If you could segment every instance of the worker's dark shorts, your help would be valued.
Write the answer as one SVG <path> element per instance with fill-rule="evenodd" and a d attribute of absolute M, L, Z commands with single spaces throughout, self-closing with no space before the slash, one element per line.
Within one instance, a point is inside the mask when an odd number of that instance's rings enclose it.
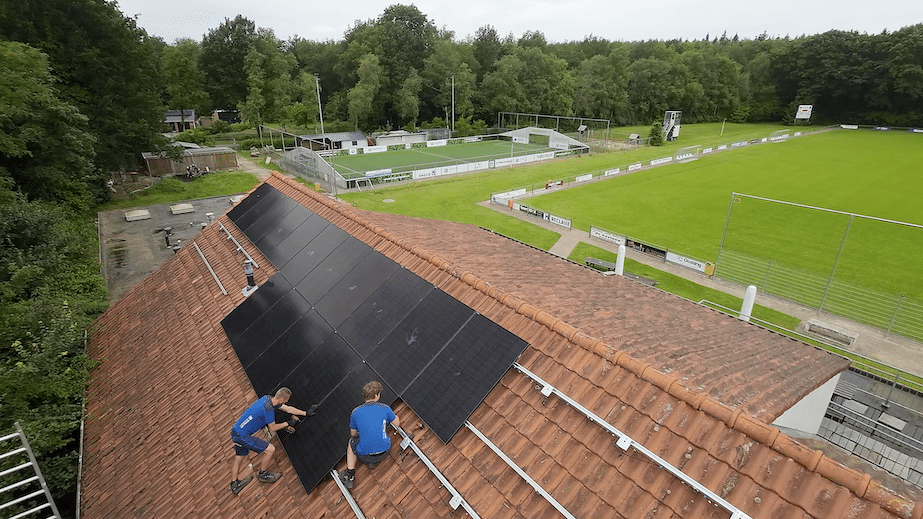
<path fill-rule="evenodd" d="M 384 451 L 380 453 L 368 455 L 363 455 L 356 452 L 356 446 L 359 440 L 358 437 L 351 436 L 349 442 L 349 447 L 361 462 L 367 464 L 374 464 L 380 462 L 388 456 L 389 450 Z"/>
<path fill-rule="evenodd" d="M 246 436 L 242 436 L 232 433 L 231 437 L 234 444 L 235 452 L 237 456 L 244 456 L 251 451 L 258 453 L 265 451 L 269 444 L 264 440 L 251 435 Z"/>

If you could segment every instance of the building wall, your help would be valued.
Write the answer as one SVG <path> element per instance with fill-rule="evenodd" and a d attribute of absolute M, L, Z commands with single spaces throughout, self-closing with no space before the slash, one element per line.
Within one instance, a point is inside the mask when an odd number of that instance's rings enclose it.
<path fill-rule="evenodd" d="M 819 430 L 827 408 L 841 374 L 837 374 L 823 385 L 809 394 L 775 420 L 772 425 L 784 428 L 792 429 L 809 434 L 816 435 Z"/>
<path fill-rule="evenodd" d="M 407 133 L 396 135 L 381 135 L 376 138 L 376 145 L 388 145 L 412 143 L 422 142 L 426 142 L 426 134 L 421 132 L 419 133 Z"/>

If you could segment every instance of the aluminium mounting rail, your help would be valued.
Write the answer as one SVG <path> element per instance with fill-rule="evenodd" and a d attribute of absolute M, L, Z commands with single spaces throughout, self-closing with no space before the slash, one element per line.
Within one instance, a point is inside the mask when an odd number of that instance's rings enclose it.
<path fill-rule="evenodd" d="M 243 247 L 233 236 L 225 227 L 222 222 L 218 221 L 219 225 L 222 230 L 227 234 L 227 239 L 231 239 L 236 246 L 237 246 L 237 250 L 243 253 L 246 257 L 246 258 L 252 262 L 255 268 L 260 268 L 258 264 L 249 254 Z"/>
<path fill-rule="evenodd" d="M 208 261 L 205 257 L 202 251 L 195 241 L 193 243 L 195 248 L 198 252 L 201 258 L 205 264 L 224 295 L 228 295 L 228 293 L 221 282 Z"/>
<path fill-rule="evenodd" d="M 394 426 L 392 422 L 392 426 L 402 438 L 400 445 L 401 450 L 406 450 L 407 447 L 411 447 L 418 457 L 437 478 L 444 487 L 452 494 L 449 504 L 456 511 L 461 505 L 469 515 L 475 519 L 480 519 L 480 517 L 470 505 L 450 483 L 448 480 L 414 442 L 412 438 L 409 434 L 399 427 Z"/>
<path fill-rule="evenodd" d="M 467 420 L 464 425 L 477 436 L 535 490 L 539 494 L 543 497 L 566 518 L 571 519 L 577 519 L 571 513 L 533 479 L 498 447 L 494 444 L 482 433 L 469 422 Z"/>
<path fill-rule="evenodd" d="M 620 431 L 600 417 L 530 371 L 518 363 L 514 363 L 513 367 L 536 382 L 541 388 L 541 394 L 546 397 L 555 394 L 567 404 L 582 413 L 590 420 L 596 423 L 613 435 L 617 437 L 617 446 L 626 451 L 632 447 L 687 484 L 697 492 L 703 494 L 712 502 L 719 505 L 731 513 L 731 519 L 752 519 L 748 515 L 691 477 L 669 463 L 624 433 Z"/>
<path fill-rule="evenodd" d="M 344 497 L 351 507 L 357 518 L 358 519 L 366 519 L 360 508 L 352 496 L 350 491 L 346 488 L 340 479 L 338 471 L 334 469 L 330 473 L 335 483 L 339 488 Z"/>

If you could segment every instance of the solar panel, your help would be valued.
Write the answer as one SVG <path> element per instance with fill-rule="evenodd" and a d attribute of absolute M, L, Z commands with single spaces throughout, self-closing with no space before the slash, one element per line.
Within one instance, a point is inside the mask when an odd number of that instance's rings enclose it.
<path fill-rule="evenodd" d="M 287 256 L 279 250 L 279 245 L 295 231 L 300 226 L 314 214 L 302 206 L 296 204 L 294 208 L 290 211 L 281 219 L 277 221 L 275 226 L 265 233 L 254 243 L 273 264 L 277 269 L 290 259 L 291 255 Z"/>
<path fill-rule="evenodd" d="M 370 380 L 378 380 L 385 385 L 381 401 L 389 405 L 400 397 L 447 443 L 527 346 L 524 341 L 349 234 L 274 189 L 264 189 L 264 184 L 232 210 L 232 220 L 277 268 L 278 272 L 221 322 L 256 392 L 265 395 L 284 385 L 293 390 L 292 405 L 304 409 L 319 402 L 318 412 L 291 435 L 283 433 L 279 436 L 306 490 L 310 492 L 345 454 L 350 411 L 362 403 L 361 387 Z"/>
<path fill-rule="evenodd" d="M 338 330 L 361 355 L 367 355 L 435 288 L 406 269 L 399 269 L 390 277 L 339 326 Z"/>
<path fill-rule="evenodd" d="M 294 285 L 298 284 L 349 236 L 346 232 L 333 225 L 328 225 L 296 255 L 279 270 Z"/>
<path fill-rule="evenodd" d="M 347 275 L 352 268 L 361 262 L 373 249 L 359 240 L 350 236 L 340 244 L 309 273 L 302 280 L 295 288 L 309 301 L 316 303 L 334 286 Z"/>
<path fill-rule="evenodd" d="M 231 209 L 227 213 L 229 219 L 237 225 L 239 218 L 253 207 L 261 203 L 266 194 L 272 191 L 278 191 L 273 186 L 264 183 L 259 186 L 251 193 L 239 202 Z"/>
<path fill-rule="evenodd" d="M 284 295 L 288 293 L 292 288 L 291 284 L 281 276 L 274 276 L 262 285 L 245 301 L 226 316 L 221 323 L 229 339 L 233 344 L 237 338 Z"/>
<path fill-rule="evenodd" d="M 273 248 L 266 251 L 260 251 L 269 257 L 278 259 L 276 260 L 271 260 L 279 271 L 294 257 L 301 252 L 304 247 L 327 227 L 331 225 L 328 221 L 318 215 L 313 214 L 291 233 Z"/>
<path fill-rule="evenodd" d="M 396 271 L 401 268 L 399 264 L 380 254 L 368 254 L 351 272 L 325 293 L 317 303 L 315 307 L 320 314 L 333 326 L 338 327 Z"/>
<path fill-rule="evenodd" d="M 406 390 L 415 377 L 435 358 L 474 313 L 473 310 L 441 291 L 433 289 L 421 303 L 417 305 L 367 357 L 369 364 L 386 378 L 399 394 Z"/>
<path fill-rule="evenodd" d="M 261 193 L 254 193 L 247 197 L 257 196 L 261 199 L 238 218 L 234 222 L 237 227 L 246 234 L 251 241 L 255 241 L 254 238 L 259 236 L 254 233 L 247 234 L 251 226 L 265 214 L 274 210 L 278 204 L 286 204 L 285 212 L 291 209 L 294 201 L 275 189 L 271 189 Z"/>

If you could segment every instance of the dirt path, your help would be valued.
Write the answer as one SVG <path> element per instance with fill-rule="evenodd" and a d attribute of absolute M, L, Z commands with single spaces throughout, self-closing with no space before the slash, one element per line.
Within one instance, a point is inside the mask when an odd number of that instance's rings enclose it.
<path fill-rule="evenodd" d="M 250 173 L 257 177 L 260 181 L 264 181 L 272 174 L 273 170 L 263 167 L 248 157 L 242 157 L 238 156 L 238 163 L 243 171 Z M 265 161 L 265 158 L 259 157 L 257 160 Z"/>

